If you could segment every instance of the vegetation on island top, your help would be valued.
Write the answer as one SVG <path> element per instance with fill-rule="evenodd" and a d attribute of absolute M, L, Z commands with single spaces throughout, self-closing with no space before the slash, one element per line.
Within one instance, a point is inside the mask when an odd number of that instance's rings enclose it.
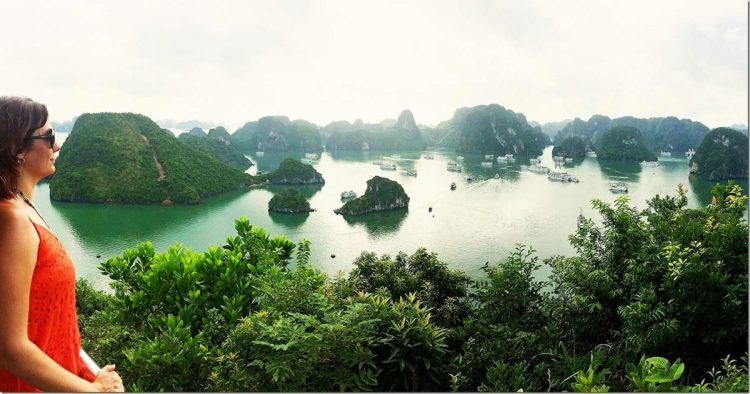
<path fill-rule="evenodd" d="M 748 137 L 736 130 L 728 128 L 716 128 L 706 135 L 690 161 L 690 172 L 712 180 L 748 177 Z"/>
<path fill-rule="evenodd" d="M 226 165 L 239 171 L 245 171 L 254 164 L 241 153 L 228 144 L 223 140 L 213 136 L 201 137 L 187 133 L 183 133 L 178 138 L 178 140 L 195 149 L 203 152 L 216 158 Z"/>
<path fill-rule="evenodd" d="M 587 122 L 577 118 L 565 125 L 555 137 L 555 142 L 559 143 L 567 137 L 573 135 L 580 136 L 596 145 L 599 136 L 611 128 L 622 126 L 629 126 L 639 129 L 642 135 L 644 144 L 652 152 L 668 151 L 681 154 L 692 148 L 696 149 L 705 135 L 709 132 L 709 128 L 699 122 L 692 121 L 688 119 L 681 119 L 671 116 L 645 119 L 628 116 L 611 119 L 607 116 L 593 115 Z"/>
<path fill-rule="evenodd" d="M 457 109 L 451 119 L 438 125 L 438 129 L 447 130 L 447 134 L 441 137 L 442 145 L 448 147 L 455 147 L 456 151 L 462 153 L 476 153 L 500 155 L 512 154 L 523 157 L 536 157 L 541 155 L 544 147 L 549 144 L 549 138 L 537 127 L 530 126 L 522 113 L 516 113 L 497 104 L 491 104 Z"/>
<path fill-rule="evenodd" d="M 335 213 L 345 215 L 355 216 L 387 210 L 408 209 L 408 204 L 410 199 L 402 187 L 398 182 L 378 176 L 376 176 L 367 181 L 367 187 L 365 193 L 361 196 L 348 201 L 340 208 L 334 210 Z"/>
<path fill-rule="evenodd" d="M 642 211 L 630 205 L 627 195 L 618 197 L 614 204 L 592 201 L 601 218 L 585 220 L 569 239 L 577 252 L 572 257 L 556 256 L 540 262 L 533 249 L 520 245 L 504 260 L 484 265 L 485 277 L 474 281 L 424 249 L 392 256 L 363 252 L 348 275 L 325 276 L 309 261 L 311 244 L 303 239 L 297 244 L 281 236 L 272 237 L 243 218 L 236 221 L 236 235 L 228 237 L 225 245 L 199 253 L 177 244 L 158 254 L 149 241 L 101 264 L 100 270 L 111 279 L 112 295 L 96 291 L 85 281 L 78 281 L 77 300 L 83 347 L 98 361 L 116 364 L 128 390 L 139 391 L 725 391 L 747 392 L 748 273 L 746 197 L 732 182 L 714 187 L 715 203 L 696 209 L 687 208 L 686 191 L 679 187 L 677 196 L 655 196 Z M 541 281 L 533 273 L 543 264 L 551 268 L 550 278 Z"/>
<path fill-rule="evenodd" d="M 50 198 L 59 201 L 106 203 L 111 202 L 144 204 L 149 203 L 198 203 L 208 196 L 252 184 L 256 181 L 249 175 L 229 167 L 205 152 L 191 148 L 144 116 L 130 113 L 100 113 L 96 114 L 84 114 L 79 117 L 56 162 L 57 170 L 50 183 Z"/>
<path fill-rule="evenodd" d="M 553 156 L 560 156 L 568 158 L 584 158 L 588 149 L 586 141 L 583 137 L 571 135 L 567 137 L 558 145 L 553 148 L 552 153 Z"/>
<path fill-rule="evenodd" d="M 309 203 L 301 193 L 295 189 L 291 188 L 285 188 L 282 192 L 275 194 L 269 201 L 268 206 L 268 210 L 273 212 L 293 214 L 294 213 L 304 213 L 316 211 L 311 208 Z"/>
<path fill-rule="evenodd" d="M 596 152 L 599 159 L 629 161 L 656 161 L 657 157 L 645 146 L 643 139 L 639 130 L 629 126 L 618 126 L 604 132 L 595 142 Z"/>
<path fill-rule="evenodd" d="M 280 164 L 276 170 L 264 175 L 257 177 L 273 184 L 302 185 L 300 184 L 324 184 L 325 181 L 320 173 L 311 165 L 305 164 L 294 158 L 286 157 Z"/>
<path fill-rule="evenodd" d="M 318 152 L 322 151 L 323 143 L 318 126 L 303 120 L 290 121 L 287 116 L 267 116 L 256 121 L 247 123 L 230 136 L 231 145 L 242 152 L 269 151 L 287 151 Z"/>

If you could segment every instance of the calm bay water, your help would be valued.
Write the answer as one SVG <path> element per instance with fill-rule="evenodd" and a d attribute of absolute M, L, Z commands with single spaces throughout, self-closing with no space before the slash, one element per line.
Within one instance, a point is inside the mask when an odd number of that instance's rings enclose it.
<path fill-rule="evenodd" d="M 252 225 L 265 228 L 270 235 L 282 234 L 295 241 L 305 238 L 312 242 L 312 262 L 328 274 L 350 270 L 352 262 L 362 251 L 395 254 L 401 250 L 411 255 L 420 245 L 438 253 L 443 261 L 472 275 L 480 275 L 482 264 L 501 260 L 519 243 L 533 246 L 541 258 L 557 254 L 573 255 L 567 236 L 575 230 L 578 212 L 598 220 L 589 203 L 595 197 L 611 203 L 618 197 L 607 189 L 611 181 L 625 181 L 630 189 L 631 202 L 640 208 L 646 208 L 646 200 L 657 194 L 675 195 L 676 186 L 681 183 L 688 189 L 688 206 L 695 207 L 709 203 L 711 183 L 688 175 L 687 159 L 681 158 L 661 158 L 659 168 L 644 168 L 634 163 L 605 162 L 587 158 L 565 165 L 564 170 L 578 177 L 581 183 L 563 183 L 548 181 L 546 176 L 521 170 L 520 165 L 495 165 L 492 169 L 481 168 L 482 155 L 467 155 L 463 173 L 447 172 L 446 162 L 455 158 L 455 153 L 436 151 L 434 161 L 421 158 L 426 152 L 399 152 L 401 159 L 395 161 L 398 171 L 386 171 L 371 163 L 388 152 L 324 152 L 314 165 L 326 180 L 325 185 L 297 187 L 317 211 L 303 215 L 268 214 L 267 205 L 272 195 L 284 187 L 275 186 L 230 192 L 209 198 L 204 204 L 193 206 L 152 206 L 63 203 L 50 201 L 48 184 L 39 184 L 35 197 L 36 203 L 68 250 L 77 267 L 78 276 L 87 278 L 100 285 L 104 282 L 97 269 L 99 263 L 149 239 L 160 253 L 176 242 L 194 250 L 203 251 L 210 245 L 221 245 L 234 231 L 234 220 L 245 215 Z M 411 199 L 408 212 L 391 212 L 348 218 L 334 214 L 332 210 L 341 206 L 340 192 L 351 189 L 361 196 L 366 188 L 366 181 L 377 174 L 399 182 Z M 267 153 L 262 158 L 248 156 L 258 165 L 249 172 L 274 170 L 286 156 L 303 157 L 303 153 Z M 544 151 L 541 164 L 554 169 L 550 147 Z M 417 169 L 418 177 L 405 176 L 406 169 Z M 455 191 L 450 190 L 451 181 L 458 185 Z M 742 188 L 747 191 L 747 181 L 740 181 Z M 466 181 L 466 175 L 473 175 L 474 181 Z M 545 268 L 538 275 L 547 276 Z"/>

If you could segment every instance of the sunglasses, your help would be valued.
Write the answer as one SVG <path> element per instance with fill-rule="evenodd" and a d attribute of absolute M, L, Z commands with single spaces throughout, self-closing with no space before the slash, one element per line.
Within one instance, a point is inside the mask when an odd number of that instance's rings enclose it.
<path fill-rule="evenodd" d="M 49 142 L 49 146 L 51 150 L 54 146 L 55 140 L 55 134 L 54 130 L 51 129 L 49 134 L 26 137 L 24 140 L 28 141 L 29 140 L 39 139 L 46 140 Z"/>

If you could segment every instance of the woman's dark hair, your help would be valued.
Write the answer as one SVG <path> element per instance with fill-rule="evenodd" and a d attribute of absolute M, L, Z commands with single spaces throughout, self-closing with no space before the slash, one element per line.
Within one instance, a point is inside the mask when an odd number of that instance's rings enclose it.
<path fill-rule="evenodd" d="M 29 141 L 24 139 L 46 124 L 48 117 L 48 111 L 45 105 L 24 97 L 0 96 L 0 199 L 6 200 L 14 196 L 19 174 L 19 165 L 17 155 L 27 148 Z"/>

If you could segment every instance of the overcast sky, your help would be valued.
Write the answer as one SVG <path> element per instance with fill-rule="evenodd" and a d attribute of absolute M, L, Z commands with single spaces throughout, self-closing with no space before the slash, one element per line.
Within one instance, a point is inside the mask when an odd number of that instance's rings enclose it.
<path fill-rule="evenodd" d="M 745 0 L 681 1 L 588 0 L 504 1 L 178 1 L 0 1 L 2 17 L 0 72 L 0 94 L 29 96 L 48 105 L 54 120 L 62 121 L 85 112 L 139 112 L 153 119 L 201 120 L 233 127 L 266 115 L 285 115 L 323 125 L 336 120 L 375 122 L 396 117 L 404 109 L 411 109 L 418 123 L 433 125 L 450 118 L 457 107 L 496 103 L 541 123 L 576 117 L 587 119 L 592 115 L 652 117 L 673 115 L 703 122 L 710 128 L 747 122 L 748 94 L 748 6 Z"/>

